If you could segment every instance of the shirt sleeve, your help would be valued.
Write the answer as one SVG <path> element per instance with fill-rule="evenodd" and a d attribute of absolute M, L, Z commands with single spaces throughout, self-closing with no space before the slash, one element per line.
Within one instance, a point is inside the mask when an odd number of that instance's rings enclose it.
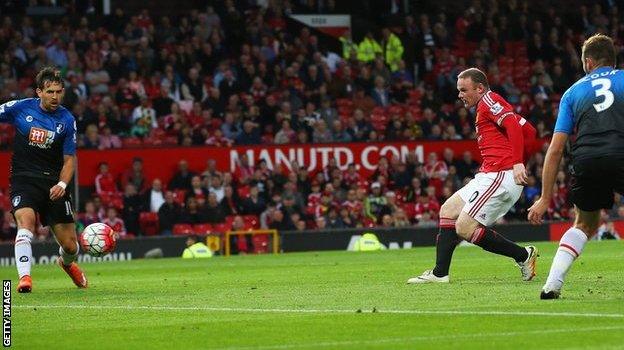
<path fill-rule="evenodd" d="M 17 100 L 13 100 L 0 105 L 0 122 L 13 124 L 15 118 L 14 113 L 15 107 L 18 101 Z"/>
<path fill-rule="evenodd" d="M 73 117 L 70 117 L 67 126 L 66 134 L 64 139 L 63 148 L 64 155 L 76 155 L 76 123 Z"/>
<path fill-rule="evenodd" d="M 555 125 L 554 132 L 563 132 L 567 134 L 572 134 L 574 129 L 574 119 L 571 102 L 567 91 L 563 96 L 560 102 L 558 116 Z"/>

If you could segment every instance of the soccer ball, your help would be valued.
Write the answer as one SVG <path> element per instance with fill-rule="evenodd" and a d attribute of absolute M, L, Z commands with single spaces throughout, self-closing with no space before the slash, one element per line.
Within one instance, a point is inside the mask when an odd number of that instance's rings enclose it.
<path fill-rule="evenodd" d="M 109 226 L 103 223 L 93 223 L 86 227 L 80 236 L 80 242 L 82 249 L 90 255 L 96 257 L 101 257 L 107 255 L 115 249 L 117 236 L 113 229 Z"/>

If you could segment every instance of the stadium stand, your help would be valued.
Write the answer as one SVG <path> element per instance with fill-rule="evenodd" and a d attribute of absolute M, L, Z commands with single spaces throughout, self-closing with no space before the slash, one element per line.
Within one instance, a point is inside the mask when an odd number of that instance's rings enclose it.
<path fill-rule="evenodd" d="M 368 23 L 373 30 L 365 41 L 362 28 L 355 25 L 353 38 L 345 36 L 339 41 L 304 27 L 294 31 L 286 30 L 290 13 L 337 13 L 336 2 L 294 1 L 242 2 L 225 1 L 220 5 L 197 8 L 187 14 L 153 16 L 153 7 L 129 16 L 120 7 L 102 21 L 87 8 L 66 7 L 70 17 L 29 17 L 22 13 L 3 17 L 1 27 L 0 102 L 34 96 L 33 75 L 41 66 L 58 65 L 67 83 L 64 105 L 76 115 L 79 147 L 93 149 L 328 142 L 443 140 L 475 139 L 470 113 L 456 100 L 455 78 L 459 71 L 473 65 L 487 72 L 493 89 L 513 103 L 517 111 L 537 126 L 540 137 L 547 139 L 552 132 L 561 93 L 582 74 L 578 49 L 584 38 L 595 32 L 611 33 L 620 49 L 618 61 L 622 63 L 624 30 L 615 7 L 608 4 L 581 5 L 583 16 L 567 16 L 562 8 L 529 6 L 527 1 L 493 1 L 476 1 L 463 13 L 432 7 L 417 13 L 414 2 L 408 0 L 409 14 L 383 9 L 380 21 L 362 12 L 354 13 L 354 23 Z M 164 213 L 153 212 L 145 181 L 140 189 L 144 205 L 124 222 L 138 221 L 138 232 L 129 232 L 129 236 L 221 232 L 231 228 L 235 215 L 242 215 L 247 228 L 269 228 L 277 211 L 284 214 L 282 227 L 313 229 L 321 216 L 336 227 L 395 225 L 427 225 L 437 217 L 438 206 L 476 171 L 457 156 L 446 159 L 439 153 L 437 166 L 447 168 L 446 174 L 430 176 L 426 164 L 385 159 L 372 177 L 355 183 L 343 176 L 296 173 L 293 180 L 288 172 L 259 166 L 234 173 L 203 175 L 201 185 L 207 193 L 232 189 L 218 204 L 226 220 L 209 223 L 204 214 L 209 199 L 182 183 L 163 185 L 163 198 L 170 194 L 177 207 Z M 100 219 L 108 206 L 123 211 L 123 195 L 115 188 L 124 188 L 125 176 L 120 173 L 95 178 L 93 196 L 101 200 Z M 532 182 L 504 221 L 523 220 L 539 186 L 545 148 L 527 158 Z M 562 170 L 548 218 L 555 220 L 570 219 L 566 172 Z M 374 183 L 381 184 L 384 195 L 376 202 L 375 215 L 366 215 L 366 204 Z M 15 131 L 0 124 L 0 147 L 8 149 Z M 11 216 L 4 216 L 2 237 L 10 237 Z M 624 202 L 619 196 L 611 213 L 614 217 Z M 0 207 L 8 211 L 7 195 L 0 196 Z M 186 207 L 192 197 L 197 206 L 191 214 Z M 221 184 L 218 190 L 210 185 L 215 176 Z M 294 189 L 298 196 L 284 195 L 287 188 Z M 357 193 L 352 199 L 346 198 L 350 189 Z M 395 194 L 389 205 L 388 192 Z M 319 193 L 311 190 L 317 184 Z"/>

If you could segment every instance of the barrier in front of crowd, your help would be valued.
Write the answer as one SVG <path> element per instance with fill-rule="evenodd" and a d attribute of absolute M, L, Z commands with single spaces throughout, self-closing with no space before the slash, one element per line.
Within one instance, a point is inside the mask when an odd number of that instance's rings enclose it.
<path fill-rule="evenodd" d="M 265 251 L 280 252 L 293 252 L 339 250 L 349 250 L 364 232 L 374 232 L 382 244 L 391 249 L 406 249 L 419 246 L 431 246 L 435 244 L 436 226 L 426 228 L 418 227 L 394 228 L 366 228 L 338 230 L 314 230 L 298 232 L 279 232 L 272 230 L 257 233 L 273 235 L 273 244 Z M 120 261 L 131 260 L 145 257 L 146 253 L 159 249 L 164 257 L 180 257 L 186 245 L 186 236 L 158 236 L 154 237 L 138 237 L 133 239 L 119 240 L 115 252 L 103 258 L 94 258 L 84 254 L 80 255 L 79 262 L 111 261 Z M 517 242 L 536 241 L 547 241 L 556 237 L 552 235 L 553 226 L 569 227 L 571 223 L 557 223 L 534 226 L 527 224 L 512 224 L 496 226 L 496 230 L 508 238 Z M 54 263 L 58 255 L 58 245 L 53 241 L 33 242 L 33 259 L 36 264 L 43 264 Z M 12 242 L 0 244 L 0 266 L 14 265 L 14 250 Z M 229 251 L 228 245 L 230 240 L 226 238 L 222 243 L 222 237 L 218 235 L 211 235 L 207 237 L 208 246 L 215 247 L 225 254 Z M 239 232 L 230 232 L 231 235 Z"/>

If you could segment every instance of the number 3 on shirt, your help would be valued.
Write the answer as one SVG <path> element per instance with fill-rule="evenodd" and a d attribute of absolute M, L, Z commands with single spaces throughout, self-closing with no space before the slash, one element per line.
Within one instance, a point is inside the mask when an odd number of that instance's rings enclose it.
<path fill-rule="evenodd" d="M 599 86 L 599 88 L 595 91 L 596 97 L 604 96 L 604 101 L 600 103 L 593 104 L 594 108 L 598 113 L 607 109 L 612 105 L 614 101 L 614 97 L 613 93 L 609 90 L 611 86 L 611 81 L 608 79 L 602 78 L 600 79 L 596 79 L 591 82 L 593 87 Z"/>

